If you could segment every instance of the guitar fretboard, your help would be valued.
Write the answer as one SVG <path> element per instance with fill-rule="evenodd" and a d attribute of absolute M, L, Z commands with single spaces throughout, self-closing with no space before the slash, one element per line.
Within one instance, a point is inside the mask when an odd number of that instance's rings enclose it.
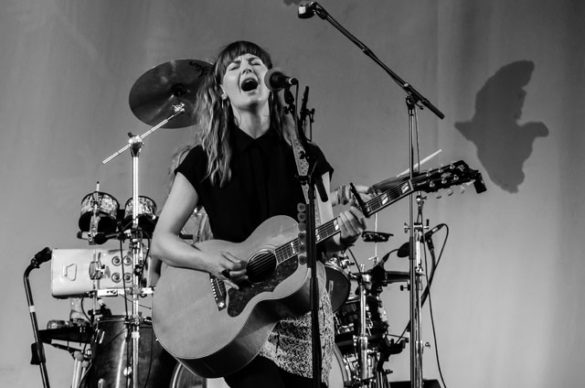
<path fill-rule="evenodd" d="M 367 210 L 368 214 L 373 214 L 395 202 L 413 191 L 412 185 L 408 180 L 398 186 L 385 191 L 381 194 L 373 198 L 363 205 Z M 299 237 L 282 245 L 275 249 L 277 264 L 280 264 L 297 255 L 301 252 L 301 243 Z M 340 232 L 340 228 L 338 222 L 338 218 L 335 218 L 317 227 L 315 236 L 317 245 L 318 244 Z"/>

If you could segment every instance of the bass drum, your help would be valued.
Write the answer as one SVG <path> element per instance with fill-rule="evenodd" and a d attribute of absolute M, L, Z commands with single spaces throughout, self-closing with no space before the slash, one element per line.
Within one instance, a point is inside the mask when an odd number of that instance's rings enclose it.
<path fill-rule="evenodd" d="M 215 379 L 206 379 L 195 374 L 190 371 L 181 364 L 178 364 L 174 369 L 171 381 L 170 388 L 230 388 L 223 378 Z M 334 347 L 334 355 L 331 368 L 329 375 L 329 388 L 342 388 L 351 383 L 351 378 L 352 372 L 351 365 L 341 353 L 337 347 Z"/>
<path fill-rule="evenodd" d="M 128 373 L 128 367 L 130 346 L 126 340 L 129 333 L 124 316 L 112 316 L 98 321 L 95 332 L 95 340 L 92 344 L 92 362 L 81 384 L 82 388 L 94 388 L 125 387 L 130 380 Z M 154 337 L 151 321 L 147 318 L 140 323 L 139 335 L 138 386 L 142 388 L 154 388 L 165 387 L 170 382 L 172 368 L 177 362 L 162 347 Z"/>

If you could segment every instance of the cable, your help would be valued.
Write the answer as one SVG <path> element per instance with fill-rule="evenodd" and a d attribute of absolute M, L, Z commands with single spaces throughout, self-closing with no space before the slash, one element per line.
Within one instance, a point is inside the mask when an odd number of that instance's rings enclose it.
<path fill-rule="evenodd" d="M 84 302 L 85 296 L 82 296 L 80 303 L 80 308 L 81 306 L 82 313 L 87 320 L 90 324 L 93 324 L 93 317 L 91 318 L 88 316 L 85 310 L 84 306 Z M 95 313 L 94 311 L 94 315 L 95 317 Z"/>
<path fill-rule="evenodd" d="M 131 328 L 127 325 L 129 317 L 128 310 L 128 302 L 126 292 L 126 288 L 125 269 L 123 245 L 121 240 L 119 240 L 120 252 L 120 256 L 122 259 L 121 266 L 122 280 L 124 295 L 124 303 L 125 311 L 124 326 L 127 328 L 126 339 L 124 340 L 126 344 L 125 348 L 126 352 L 126 367 L 129 368 L 131 367 L 130 363 L 131 359 L 130 352 L 130 346 L 126 346 L 132 341 L 127 340 L 131 335 Z M 126 384 L 128 384 L 128 376 L 132 376 L 132 379 L 136 377 L 132 374 L 128 374 L 126 377 Z M 134 371 L 131 372 L 134 373 Z"/>
<path fill-rule="evenodd" d="M 449 230 L 448 225 L 445 225 L 446 232 L 445 235 L 435 266 L 433 271 L 429 279 L 427 279 L 427 286 L 430 291 L 430 284 L 432 283 L 434 276 L 435 271 L 439 264 L 443 255 L 444 250 L 449 236 Z M 407 338 L 409 337 L 405 337 L 405 333 L 408 331 L 409 327 L 410 326 L 406 326 L 402 333 L 398 336 L 394 335 L 391 335 L 398 338 L 398 341 L 402 339 L 403 338 Z M 425 248 L 425 266 L 427 265 L 426 262 L 426 245 Z"/>
<path fill-rule="evenodd" d="M 434 263 L 433 271 L 431 273 L 430 278 L 426 270 L 425 273 L 425 277 L 427 282 L 429 305 L 429 311 L 431 322 L 431 326 L 433 334 L 433 339 L 434 345 L 435 355 L 437 362 L 437 366 L 440 378 L 444 388 L 448 388 L 443 375 L 440 362 L 440 358 L 438 348 L 438 344 L 435 325 L 432 303 L 431 290 L 431 284 L 437 267 L 442 257 L 445 246 L 449 236 L 449 230 L 448 225 L 445 225 L 446 231 L 445 237 L 438 257 L 436 263 Z M 425 244 L 424 252 L 425 266 L 428 271 L 427 252 L 426 245 Z"/>
<path fill-rule="evenodd" d="M 126 295 L 126 288 L 125 271 L 124 266 L 125 268 L 124 258 L 124 254 L 123 245 L 121 240 L 119 240 L 119 244 L 120 256 L 122 261 L 121 263 L 122 283 L 124 291 L 124 295 Z M 128 307 L 127 300 L 125 297 L 125 304 L 124 302 L 125 312 L 125 318 L 127 319 L 129 315 L 128 312 Z"/>
<path fill-rule="evenodd" d="M 360 276 L 360 277 L 362 276 L 362 272 L 359 264 L 357 260 L 357 259 L 354 254 L 350 248 L 347 249 L 347 250 L 350 254 L 355 264 L 357 269 Z"/>

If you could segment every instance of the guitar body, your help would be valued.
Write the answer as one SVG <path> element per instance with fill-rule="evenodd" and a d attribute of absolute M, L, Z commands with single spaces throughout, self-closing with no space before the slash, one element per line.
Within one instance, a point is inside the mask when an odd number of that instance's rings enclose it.
<path fill-rule="evenodd" d="M 309 284 L 309 272 L 306 262 L 301 263 L 296 256 L 278 265 L 271 277 L 240 289 L 228 288 L 225 308 L 221 308 L 214 297 L 209 274 L 205 272 L 169 266 L 160 276 L 153 299 L 153 325 L 157 338 L 163 347 L 189 369 L 203 377 L 219 377 L 235 372 L 250 362 L 259 352 L 278 320 L 288 316 L 297 316 L 308 311 L 310 307 Z M 218 240 L 210 240 L 196 245 L 204 253 L 229 252 L 240 259 L 249 262 L 263 255 L 274 253 L 275 249 L 298 237 L 298 224 L 289 216 L 277 216 L 264 221 L 244 242 L 234 243 Z"/>

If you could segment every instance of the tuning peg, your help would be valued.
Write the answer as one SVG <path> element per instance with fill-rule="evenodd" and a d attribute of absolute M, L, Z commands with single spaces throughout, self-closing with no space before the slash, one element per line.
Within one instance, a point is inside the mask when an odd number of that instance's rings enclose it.
<path fill-rule="evenodd" d="M 460 192 L 460 194 L 464 194 L 466 190 L 465 186 L 464 185 L 460 185 L 462 186 L 459 186 Z"/>
<path fill-rule="evenodd" d="M 453 191 L 452 189 L 448 189 L 447 192 L 447 196 L 451 196 L 453 195 Z"/>

